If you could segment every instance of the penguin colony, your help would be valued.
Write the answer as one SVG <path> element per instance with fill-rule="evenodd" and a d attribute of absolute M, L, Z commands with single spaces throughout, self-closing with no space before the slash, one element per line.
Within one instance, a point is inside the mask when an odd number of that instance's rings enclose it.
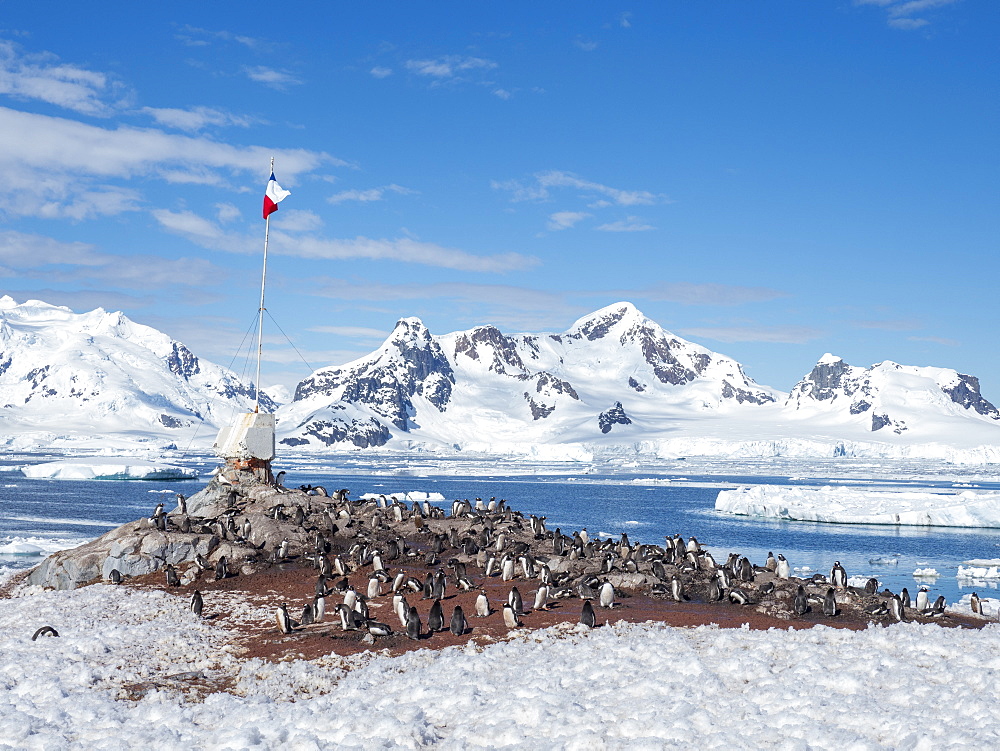
<path fill-rule="evenodd" d="M 617 539 L 592 540 L 584 529 L 567 534 L 547 527 L 545 518 L 514 511 L 505 500 L 455 500 L 445 509 L 426 502 L 407 503 L 384 496 L 353 501 L 347 488 L 329 495 L 324 488 L 307 486 L 293 491 L 279 486 L 250 498 L 230 489 L 211 517 L 188 516 L 184 502 L 170 515 L 160 505 L 149 521 L 161 532 L 201 530 L 213 534 L 211 554 L 162 570 L 168 588 L 249 575 L 275 567 L 303 569 L 315 582 L 314 593 L 306 602 L 274 602 L 274 630 L 284 636 L 319 631 L 353 635 L 369 645 L 388 640 L 426 641 L 441 631 L 457 636 L 473 635 L 479 622 L 503 623 L 508 630 L 532 625 L 532 614 L 557 609 L 568 620 L 592 628 L 608 620 L 635 595 L 643 595 L 682 607 L 687 603 L 719 603 L 785 620 L 829 621 L 850 613 L 862 621 L 886 623 L 945 618 L 943 597 L 931 605 L 922 591 L 912 606 L 908 592 L 879 591 L 874 578 L 864 587 L 849 587 L 847 573 L 837 561 L 828 574 L 795 578 L 785 557 L 769 554 L 763 567 L 734 552 L 721 564 L 693 537 L 668 536 L 662 545 L 632 543 L 625 533 Z M 198 615 L 210 611 L 210 595 L 194 589 L 190 607 Z M 456 592 L 470 592 L 468 617 L 460 605 L 448 605 Z M 110 581 L 122 581 L 114 570 Z"/>

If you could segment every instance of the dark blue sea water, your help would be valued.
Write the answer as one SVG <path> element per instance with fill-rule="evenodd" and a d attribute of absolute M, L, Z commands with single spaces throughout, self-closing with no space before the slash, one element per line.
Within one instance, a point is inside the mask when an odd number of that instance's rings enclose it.
<path fill-rule="evenodd" d="M 748 555 L 753 561 L 761 564 L 769 551 L 784 554 L 801 575 L 827 571 L 839 559 L 851 575 L 874 576 L 895 592 L 906 585 L 912 594 L 922 582 L 952 603 L 973 589 L 988 595 L 998 582 L 969 582 L 956 579 L 958 565 L 970 559 L 1000 559 L 1000 530 L 825 524 L 766 520 L 715 513 L 713 504 L 721 486 L 752 483 L 822 485 L 826 480 L 738 474 L 686 475 L 666 484 L 621 475 L 472 476 L 401 473 L 397 466 L 392 473 L 366 472 L 362 462 L 355 462 L 347 472 L 305 463 L 292 470 L 286 480 L 288 487 L 304 483 L 351 488 L 353 498 L 367 492 L 386 493 L 416 491 L 437 492 L 447 498 L 506 498 L 515 509 L 547 517 L 547 526 L 568 532 L 585 526 L 591 535 L 627 533 L 632 541 L 661 543 L 665 535 L 695 536 L 721 560 L 731 551 Z M 45 553 L 87 541 L 120 524 L 148 515 L 162 498 L 171 507 L 175 491 L 190 495 L 204 486 L 204 480 L 172 482 L 28 480 L 17 472 L 0 471 L 0 569 L 35 566 L 41 554 L 3 554 L 3 549 L 33 546 Z M 933 567 L 941 576 L 927 580 L 914 580 L 913 571 Z M 913 488 L 911 480 L 882 480 L 878 483 Z M 952 486 L 949 481 L 921 481 L 923 487 Z M 982 489 L 1000 489 L 1000 485 L 979 481 Z"/>

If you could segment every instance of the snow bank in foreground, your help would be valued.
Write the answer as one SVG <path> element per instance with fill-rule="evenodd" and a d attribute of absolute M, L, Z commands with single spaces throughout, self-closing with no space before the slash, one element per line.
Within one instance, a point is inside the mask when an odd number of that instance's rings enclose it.
<path fill-rule="evenodd" d="M 166 464 L 138 462 L 125 462 L 113 460 L 95 460 L 91 459 L 84 462 L 68 460 L 51 462 L 35 465 L 26 465 L 19 468 L 26 477 L 33 479 L 58 479 L 81 480 L 99 479 L 110 480 L 176 480 L 198 478 L 198 471 Z"/>
<path fill-rule="evenodd" d="M 995 721 L 1000 683 L 988 678 L 1000 669 L 1000 624 L 978 631 L 906 624 L 857 632 L 820 627 L 799 631 L 752 631 L 617 624 L 581 634 L 553 628 L 480 649 L 471 647 L 354 659 L 347 673 L 343 661 L 266 663 L 240 660 L 227 646 L 224 631 L 186 612 L 186 600 L 167 594 L 97 585 L 70 592 L 42 593 L 5 602 L 0 618 L 0 738 L 21 748 L 120 748 L 122 744 L 163 749 L 275 747 L 416 748 L 434 744 L 446 749 L 661 747 L 696 743 L 704 748 L 911 748 L 1000 746 L 1000 726 Z M 212 693 L 202 702 L 187 701 L 165 678 L 195 671 L 217 684 L 229 681 L 234 693 Z M 155 679 L 166 686 L 134 702 L 117 700 L 121 686 Z M 62 637 L 30 639 L 35 627 L 52 624 Z M 206 611 L 219 606 L 207 593 Z"/>
<path fill-rule="evenodd" d="M 808 488 L 784 486 L 761 485 L 720 491 L 715 504 L 715 510 L 733 514 L 819 522 L 937 526 L 983 527 L 1000 528 L 1000 491 L 982 492 L 967 491 L 957 494 L 944 494 L 927 491 L 884 491 L 845 487 Z"/>

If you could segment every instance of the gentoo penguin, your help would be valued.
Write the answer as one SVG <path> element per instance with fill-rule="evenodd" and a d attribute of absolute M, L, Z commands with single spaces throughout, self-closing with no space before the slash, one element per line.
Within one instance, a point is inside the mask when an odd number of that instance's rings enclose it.
<path fill-rule="evenodd" d="M 584 545 L 587 545 L 590 541 L 589 535 L 587 531 L 586 526 L 580 530 L 579 535 Z"/>
<path fill-rule="evenodd" d="M 873 577 L 868 579 L 865 585 L 865 594 L 870 596 L 875 595 L 878 590 L 878 579 Z"/>
<path fill-rule="evenodd" d="M 758 588 L 758 593 L 762 596 L 770 595 L 775 591 L 776 587 L 773 581 L 767 582 Z"/>
<path fill-rule="evenodd" d="M 671 595 L 676 602 L 682 602 L 690 599 L 686 594 L 685 594 L 682 581 L 675 575 L 671 577 L 670 587 L 671 585 Z"/>
<path fill-rule="evenodd" d="M 505 625 L 509 628 L 519 627 L 521 624 L 519 619 L 509 602 L 503 605 L 503 616 Z"/>
<path fill-rule="evenodd" d="M 304 605 L 300 620 L 300 624 L 303 626 L 314 624 L 315 620 L 315 615 L 312 602 L 309 602 Z"/>
<path fill-rule="evenodd" d="M 121 584 L 122 580 L 122 575 L 120 571 L 116 568 L 110 572 L 110 580 L 112 584 L 117 585 Z"/>
<path fill-rule="evenodd" d="M 316 623 L 322 622 L 325 616 L 325 597 L 322 595 L 316 595 L 314 598 L 313 605 L 314 619 Z"/>
<path fill-rule="evenodd" d="M 391 590 L 392 593 L 395 594 L 404 586 L 406 579 L 406 574 L 404 571 L 400 570 L 394 578 Z"/>
<path fill-rule="evenodd" d="M 432 585 L 432 597 L 439 600 L 445 598 L 447 579 L 443 571 L 439 570 L 434 577 Z"/>
<path fill-rule="evenodd" d="M 904 609 L 911 607 L 911 603 L 910 596 L 908 592 L 907 588 L 903 587 L 900 597 L 901 603 Z"/>
<path fill-rule="evenodd" d="M 354 610 L 357 600 L 357 593 L 351 586 L 344 592 L 343 604 L 350 609 Z"/>
<path fill-rule="evenodd" d="M 823 613 L 827 616 L 836 616 L 838 612 L 834 588 L 830 587 L 827 590 L 823 603 Z"/>
<path fill-rule="evenodd" d="M 367 597 L 370 599 L 374 599 L 381 595 L 380 586 L 380 582 L 378 578 L 373 576 L 369 579 L 367 591 Z"/>
<path fill-rule="evenodd" d="M 408 621 L 409 606 L 403 594 L 399 594 L 394 597 L 393 608 L 404 630 Z"/>
<path fill-rule="evenodd" d="M 212 566 L 206 558 L 202 554 L 198 553 L 195 557 L 195 561 L 197 565 L 200 570 L 208 570 L 212 568 Z"/>
<path fill-rule="evenodd" d="M 190 604 L 191 611 L 197 616 L 201 617 L 203 609 L 203 597 L 199 590 L 196 589 L 193 594 Z"/>
<path fill-rule="evenodd" d="M 609 609 L 614 607 L 615 602 L 613 585 L 610 582 L 606 581 L 601 586 L 599 596 L 599 603 L 601 607 Z"/>
<path fill-rule="evenodd" d="M 282 604 L 275 612 L 276 620 L 279 631 L 283 634 L 291 634 L 293 627 L 292 620 L 288 614 L 286 605 Z"/>
<path fill-rule="evenodd" d="M 344 631 L 350 631 L 357 630 L 359 623 L 359 619 L 355 611 L 348 607 L 343 603 L 338 606 L 337 611 L 341 619 L 341 626 Z"/>
<path fill-rule="evenodd" d="M 440 600 L 436 598 L 430 609 L 428 617 L 428 632 L 433 633 L 444 629 L 444 622 L 443 611 Z"/>
<path fill-rule="evenodd" d="M 508 602 L 515 614 L 519 616 L 524 614 L 523 601 L 522 597 L 517 587 L 515 586 L 511 588 L 508 598 Z"/>
<path fill-rule="evenodd" d="M 890 613 L 896 622 L 901 622 L 906 620 L 905 613 L 901 599 L 898 595 L 894 595 L 889 601 L 889 607 Z"/>
<path fill-rule="evenodd" d="M 215 579 L 218 581 L 226 578 L 228 574 L 228 564 L 226 556 L 221 556 L 216 563 L 215 570 Z"/>
<path fill-rule="evenodd" d="M 774 556 L 773 553 L 769 551 L 766 559 L 765 566 L 766 569 L 773 572 L 777 570 L 777 561 Z"/>
<path fill-rule="evenodd" d="M 729 600 L 735 604 L 744 605 L 751 603 L 748 595 L 742 588 L 737 587 L 730 590 L 729 595 Z"/>
<path fill-rule="evenodd" d="M 31 640 L 36 641 L 39 636 L 59 637 L 59 634 L 56 629 L 50 626 L 42 626 L 34 632 Z"/>
<path fill-rule="evenodd" d="M 383 623 L 369 620 L 366 625 L 368 631 L 372 636 L 379 637 L 391 636 L 393 633 L 391 627 Z"/>
<path fill-rule="evenodd" d="M 808 599 L 803 586 L 799 585 L 796 592 L 793 603 L 793 610 L 796 615 L 802 615 L 809 611 Z"/>
<path fill-rule="evenodd" d="M 917 610 L 922 612 L 928 608 L 928 593 L 929 589 L 925 586 L 921 586 L 916 596 L 915 607 Z"/>
<path fill-rule="evenodd" d="M 173 565 L 169 564 L 165 567 L 166 581 L 167 585 L 171 587 L 176 587 L 180 586 L 180 580 Z"/>
<path fill-rule="evenodd" d="M 413 640 L 420 640 L 421 624 L 417 610 L 415 606 L 411 606 L 408 611 L 406 625 L 406 631 L 407 637 Z"/>
<path fill-rule="evenodd" d="M 274 483 L 275 487 L 280 488 L 282 487 L 282 483 L 285 475 L 286 475 L 286 471 L 280 471 L 275 477 L 275 481 Z"/>
<path fill-rule="evenodd" d="M 515 562 L 513 557 L 508 554 L 502 559 L 501 574 L 501 578 L 504 582 L 512 580 L 514 577 Z"/>
<path fill-rule="evenodd" d="M 490 615 L 491 611 L 488 598 L 483 590 L 481 590 L 476 599 L 476 615 L 479 617 L 484 617 Z"/>
<path fill-rule="evenodd" d="M 973 592 L 970 597 L 970 605 L 971 611 L 975 614 L 982 614 L 982 610 L 981 601 L 977 593 Z"/>
<path fill-rule="evenodd" d="M 847 579 L 846 570 L 841 565 L 839 561 L 835 561 L 833 568 L 831 569 L 830 580 L 834 587 L 839 589 L 843 589 L 847 587 Z"/>
<path fill-rule="evenodd" d="M 460 605 L 456 605 L 450 623 L 450 630 L 453 635 L 460 636 L 464 634 L 468 627 L 463 611 Z"/>
<path fill-rule="evenodd" d="M 714 577 L 709 580 L 707 592 L 708 600 L 714 602 L 716 602 L 722 599 L 722 593 L 717 577 Z"/>
<path fill-rule="evenodd" d="M 934 617 L 938 617 L 944 615 L 946 602 L 946 598 L 942 595 L 937 598 L 932 606 L 924 611 L 923 610 L 923 615 L 928 615 Z"/>
<path fill-rule="evenodd" d="M 788 579 L 790 576 L 790 564 L 782 554 L 779 554 L 776 563 L 774 571 L 779 579 Z"/>
<path fill-rule="evenodd" d="M 594 628 L 596 625 L 596 616 L 592 606 L 591 601 L 588 599 L 583 602 L 582 610 L 579 622 L 589 628 Z"/>
<path fill-rule="evenodd" d="M 548 598 L 548 588 L 545 584 L 541 584 L 536 591 L 533 607 L 534 610 L 548 610 L 548 606 L 547 602 Z"/>

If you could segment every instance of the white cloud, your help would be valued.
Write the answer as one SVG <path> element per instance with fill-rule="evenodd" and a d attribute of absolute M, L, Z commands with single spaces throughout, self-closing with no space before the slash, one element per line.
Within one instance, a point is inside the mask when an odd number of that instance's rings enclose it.
<path fill-rule="evenodd" d="M 106 116 L 111 114 L 120 103 L 106 99 L 119 99 L 124 90 L 120 83 L 105 74 L 62 63 L 53 55 L 45 53 L 39 54 L 26 54 L 14 43 L 0 40 L 0 93 L 16 98 L 39 100 L 87 115 Z"/>
<path fill-rule="evenodd" d="M 320 230 L 324 225 L 322 218 L 314 212 L 288 208 L 277 212 L 271 216 L 271 226 L 287 232 L 314 232 Z"/>
<path fill-rule="evenodd" d="M 631 19 L 633 15 L 631 12 L 624 12 L 619 15 L 619 23 L 620 27 L 625 28 L 632 28 Z"/>
<path fill-rule="evenodd" d="M 298 85 L 303 83 L 302 81 L 287 71 L 281 71 L 271 68 L 263 66 L 256 66 L 252 67 L 244 67 L 243 72 L 253 81 L 264 84 L 269 87 L 274 89 L 283 91 L 294 85 Z"/>
<path fill-rule="evenodd" d="M 276 226 L 271 231 L 271 250 L 276 253 L 304 258 L 326 260 L 360 259 L 397 261 L 465 271 L 496 273 L 532 268 L 538 264 L 538 259 L 516 253 L 481 256 L 407 237 L 392 239 L 379 239 L 363 237 L 342 239 L 290 234 Z M 163 228 L 205 248 L 243 254 L 256 251 L 256 241 L 235 233 L 227 233 L 210 221 L 189 211 L 172 211 L 161 209 L 150 212 Z"/>
<path fill-rule="evenodd" d="M 959 0 L 855 0 L 855 5 L 870 5 L 885 9 L 887 16 L 887 23 L 890 27 L 905 30 L 912 30 L 928 26 L 931 22 L 926 18 L 914 16 L 957 3 Z"/>
<path fill-rule="evenodd" d="M 215 205 L 217 218 L 220 223 L 230 223 L 239 219 L 242 215 L 241 209 L 230 203 L 217 203 Z"/>
<path fill-rule="evenodd" d="M 796 326 L 732 326 L 728 327 L 699 327 L 682 329 L 680 333 L 686 337 L 705 338 L 725 342 L 755 342 L 797 344 L 805 343 L 822 337 L 825 333 L 815 328 Z"/>
<path fill-rule="evenodd" d="M 271 45 L 260 39 L 238 34 L 224 30 L 218 31 L 213 31 L 191 26 L 186 26 L 175 36 L 181 41 L 189 46 L 206 46 L 213 41 L 223 41 L 234 42 L 255 51 L 263 51 Z"/>
<path fill-rule="evenodd" d="M 655 226 L 641 223 L 637 216 L 628 216 L 625 220 L 621 220 L 600 225 L 596 229 L 600 231 L 615 232 L 636 232 L 654 230 Z"/>
<path fill-rule="evenodd" d="M 370 70 L 370 74 L 374 77 L 380 79 L 385 78 L 389 76 L 393 73 L 392 69 L 387 67 L 381 66 L 375 66 Z"/>
<path fill-rule="evenodd" d="M 192 132 L 201 130 L 209 126 L 229 126 L 248 127 L 256 121 L 244 116 L 236 116 L 216 109 L 205 107 L 194 107 L 189 109 L 144 107 L 141 111 L 151 116 L 158 124 L 175 129 Z"/>
<path fill-rule="evenodd" d="M 95 281 L 103 285 L 116 286 L 144 291 L 152 286 L 180 285 L 199 286 L 214 284 L 225 275 L 223 270 L 204 260 L 187 258 L 171 259 L 141 255 L 123 255 L 99 253 L 90 245 L 78 242 L 64 243 L 48 237 L 12 231 L 0 232 L 0 263 L 16 273 L 17 277 L 43 279 L 49 282 L 77 283 Z"/>
<path fill-rule="evenodd" d="M 379 329 L 351 326 L 317 326 L 306 329 L 315 333 L 326 333 L 349 338 L 354 338 L 368 340 L 375 339 L 381 341 L 385 339 L 390 332 Z"/>
<path fill-rule="evenodd" d="M 493 94 L 499 98 L 504 100 L 508 100 L 512 98 L 513 94 L 511 91 L 501 88 L 493 90 Z"/>
<path fill-rule="evenodd" d="M 18 191 L 11 191 L 4 209 L 10 215 L 81 219 L 135 210 L 142 205 L 142 196 L 135 188 L 140 177 L 157 179 L 172 183 L 228 184 L 234 177 L 245 186 L 249 177 L 264 183 L 270 156 L 275 156 L 284 183 L 294 183 L 296 177 L 325 164 L 346 165 L 326 154 L 299 149 L 279 151 L 263 147 L 237 147 L 203 137 L 166 133 L 158 129 L 125 127 L 105 128 L 71 120 L 0 107 L 0 160 L 9 175 L 16 176 Z M 129 180 L 128 187 L 108 183 L 114 179 Z"/>
<path fill-rule="evenodd" d="M 483 58 L 451 55 L 447 55 L 433 59 L 409 60 L 405 62 L 405 68 L 419 75 L 441 80 L 459 79 L 463 74 L 492 70 L 498 67 L 496 62 Z"/>
<path fill-rule="evenodd" d="M 579 222 L 592 215 L 585 212 L 562 211 L 551 214 L 547 225 L 548 229 L 555 231 L 567 229 L 572 227 Z"/>
<path fill-rule="evenodd" d="M 593 41 L 584 40 L 580 38 L 574 39 L 574 45 L 580 49 L 587 52 L 593 51 L 597 49 L 599 45 L 597 42 Z"/>
<path fill-rule="evenodd" d="M 549 198 L 552 188 L 571 188 L 579 190 L 586 194 L 596 194 L 604 196 L 619 205 L 625 206 L 658 204 L 671 202 L 667 196 L 642 190 L 624 190 L 581 178 L 573 173 L 555 170 L 533 174 L 534 183 L 526 185 L 516 180 L 502 182 L 491 181 L 492 187 L 511 192 L 513 201 L 542 200 Z"/>
<path fill-rule="evenodd" d="M 391 184 L 390 185 L 361 190 L 357 189 L 349 189 L 336 194 L 327 199 L 329 203 L 336 204 L 347 201 L 370 202 L 383 200 L 384 195 L 387 191 L 402 194 L 411 194 L 415 192 L 402 186 Z"/>
<path fill-rule="evenodd" d="M 628 291 L 613 292 L 613 296 L 624 297 L 635 295 L 652 300 L 673 302 L 688 305 L 705 305 L 720 306 L 739 305 L 755 302 L 764 302 L 788 296 L 788 293 L 765 287 L 754 287 L 713 283 L 700 284 L 696 283 L 679 282 L 658 285 L 638 292 Z"/>

